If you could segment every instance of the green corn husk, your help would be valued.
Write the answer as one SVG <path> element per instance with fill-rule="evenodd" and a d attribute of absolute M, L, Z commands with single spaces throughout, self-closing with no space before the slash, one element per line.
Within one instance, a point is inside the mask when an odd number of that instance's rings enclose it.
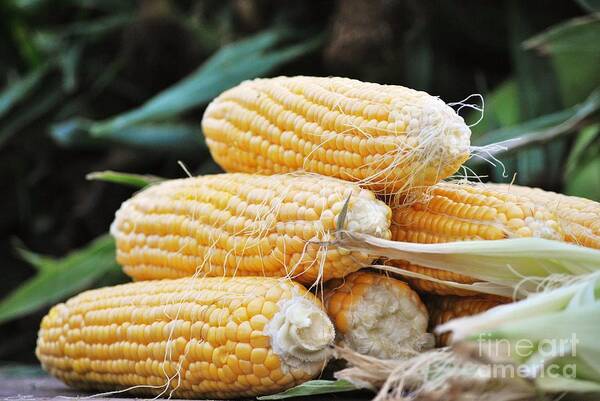
<path fill-rule="evenodd" d="M 452 320 L 438 327 L 436 331 L 441 332 L 451 331 L 453 342 L 477 344 L 481 354 L 493 363 L 508 359 L 519 367 L 522 377 L 533 381 L 537 389 L 547 393 L 568 392 L 587 392 L 600 393 L 600 273 L 595 273 L 563 287 L 532 295 L 525 300 L 496 307 L 481 314 Z"/>

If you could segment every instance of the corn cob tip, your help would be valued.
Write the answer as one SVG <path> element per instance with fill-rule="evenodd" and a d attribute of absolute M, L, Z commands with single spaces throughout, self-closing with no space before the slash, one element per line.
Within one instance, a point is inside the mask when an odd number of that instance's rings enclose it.
<path fill-rule="evenodd" d="M 362 198 L 358 198 L 350 204 L 346 218 L 346 229 L 353 232 L 372 235 L 377 237 L 386 239 L 391 237 L 391 231 L 389 230 L 392 212 L 389 206 L 382 202 L 375 199 Z"/>
<path fill-rule="evenodd" d="M 352 313 L 353 326 L 350 335 L 346 336 L 346 340 L 363 353 L 386 358 L 393 358 L 399 356 L 408 349 L 421 348 L 421 342 L 425 340 L 427 321 L 427 316 L 425 312 L 415 300 L 407 298 L 392 286 L 384 285 L 376 285 L 366 293 L 362 299 L 358 301 Z"/>
<path fill-rule="evenodd" d="M 428 322 L 427 310 L 417 294 L 402 281 L 375 273 L 360 271 L 346 277 L 343 282 L 336 280 L 329 283 L 325 297 L 326 308 L 338 332 L 338 338 L 350 348 L 359 353 L 385 359 L 396 358 L 416 350 L 420 350 L 432 344 L 432 336 L 426 333 Z"/>
<path fill-rule="evenodd" d="M 314 303 L 301 296 L 297 296 L 289 300 L 279 301 L 279 311 L 273 318 L 266 328 L 266 332 L 270 336 L 273 350 L 282 360 L 284 369 L 296 368 L 311 364 L 324 365 L 323 361 L 328 360 L 331 353 L 331 349 L 335 336 L 335 331 L 332 323 L 325 312 Z"/>

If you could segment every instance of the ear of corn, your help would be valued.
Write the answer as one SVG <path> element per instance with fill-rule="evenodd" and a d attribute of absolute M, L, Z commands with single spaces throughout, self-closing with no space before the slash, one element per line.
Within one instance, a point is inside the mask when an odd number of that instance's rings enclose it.
<path fill-rule="evenodd" d="M 426 342 L 426 333 L 428 317 L 427 310 L 417 294 L 406 283 L 390 277 L 370 272 L 359 271 L 349 275 L 343 279 L 333 280 L 328 283 L 325 293 L 325 304 L 327 312 L 334 323 L 339 340 L 352 349 L 362 354 L 387 359 L 397 358 L 409 351 L 420 349 Z"/>
<path fill-rule="evenodd" d="M 491 296 L 431 296 L 427 298 L 426 302 L 429 313 L 429 330 L 433 333 L 436 327 L 449 321 L 456 318 L 475 315 L 488 310 L 496 306 L 510 302 L 510 299 L 506 298 Z M 450 333 L 444 333 L 440 335 L 436 335 L 436 345 L 441 347 L 449 344 L 451 340 Z"/>
<path fill-rule="evenodd" d="M 536 237 L 557 240 L 565 239 L 556 215 L 543 206 L 526 197 L 508 193 L 487 185 L 467 185 L 448 183 L 440 183 L 433 187 L 417 201 L 406 207 L 398 208 L 393 211 L 392 240 L 399 241 L 421 243 L 439 243 L 457 241 L 482 240 L 495 240 L 509 238 Z M 411 264 L 400 261 L 392 261 L 394 265 L 413 272 L 423 274 L 443 280 L 461 283 L 474 283 L 474 279 L 463 275 Z M 407 278 L 411 286 L 421 291 L 445 295 L 469 295 L 473 292 L 426 280 Z"/>
<path fill-rule="evenodd" d="M 426 93 L 399 86 L 382 85 L 341 78 L 324 78 L 299 76 L 250 80 L 223 93 L 208 106 L 203 118 L 202 127 L 213 158 L 226 171 L 268 174 L 289 172 L 301 170 L 358 182 L 381 193 L 395 193 L 409 188 L 431 185 L 453 174 L 469 156 L 470 131 L 463 119 L 441 100 Z"/>
<path fill-rule="evenodd" d="M 492 188 L 496 190 L 500 190 L 510 194 L 527 197 L 537 204 L 544 206 L 556 215 L 562 228 L 565 233 L 565 240 L 569 242 L 596 249 L 600 249 L 600 203 L 588 199 L 560 194 L 539 189 L 515 185 L 499 184 L 487 184 Z"/>
<path fill-rule="evenodd" d="M 36 353 L 44 369 L 68 384 L 80 388 L 101 391 L 122 390 L 132 386 L 133 393 L 192 398 L 237 398 L 274 393 L 308 380 L 319 374 L 329 356 L 328 348 L 334 338 L 334 330 L 319 301 L 301 286 L 290 281 L 258 277 L 165 280 L 133 283 L 85 292 L 52 308 L 41 324 Z"/>
<path fill-rule="evenodd" d="M 371 262 L 374 258 L 362 252 L 350 252 L 320 242 L 333 240 L 338 220 L 349 198 L 344 228 L 348 230 L 367 233 L 384 238 L 390 238 L 391 210 L 370 192 L 354 184 L 316 175 L 287 175 L 263 176 L 244 174 L 220 174 L 165 182 L 148 188 L 124 203 L 117 213 L 111 229 L 117 245 L 117 259 L 124 267 L 125 272 L 136 280 L 173 278 L 197 274 L 203 276 L 288 276 L 304 283 L 344 276 Z"/>

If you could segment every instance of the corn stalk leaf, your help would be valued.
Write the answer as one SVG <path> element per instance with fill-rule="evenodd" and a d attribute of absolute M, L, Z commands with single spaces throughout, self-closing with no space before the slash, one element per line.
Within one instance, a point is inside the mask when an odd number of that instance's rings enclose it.
<path fill-rule="evenodd" d="M 597 39 L 600 35 L 600 14 L 594 14 L 589 16 L 573 19 L 550 28 L 544 32 L 531 38 L 524 43 L 525 48 L 533 49 L 550 58 L 556 72 L 563 100 L 564 106 L 570 106 L 580 102 L 593 91 L 596 87 L 600 86 L 600 75 L 597 67 L 600 63 L 600 43 Z"/>
<path fill-rule="evenodd" d="M 565 176 L 568 176 L 576 172 L 581 161 L 583 161 L 586 151 L 600 135 L 600 124 L 594 124 L 582 129 L 572 147 L 565 168 Z"/>
<path fill-rule="evenodd" d="M 0 302 L 0 323 L 25 315 L 87 288 L 108 272 L 121 270 L 115 260 L 115 249 L 114 240 L 108 234 L 98 238 L 82 249 L 75 251 L 61 259 L 51 260 L 47 257 L 34 258 L 31 254 L 26 256 L 27 260 L 36 264 L 42 264 L 37 269 L 35 276 L 23 283 Z"/>
<path fill-rule="evenodd" d="M 258 400 L 276 400 L 288 398 L 314 395 L 346 392 L 360 390 L 355 385 L 345 380 L 339 380 L 335 381 L 331 380 L 311 380 L 277 394 L 257 397 Z"/>
<path fill-rule="evenodd" d="M 56 266 L 56 262 L 54 258 L 47 256 L 38 254 L 31 251 L 23 247 L 22 243 L 16 243 L 15 248 L 19 256 L 37 270 L 41 271 L 44 270 L 52 270 Z"/>
<path fill-rule="evenodd" d="M 107 170 L 105 171 L 97 172 L 93 172 L 86 175 L 86 179 L 91 180 L 96 180 L 120 184 L 141 188 L 158 183 L 165 180 L 165 178 L 151 175 L 143 175 L 119 172 Z"/>
<path fill-rule="evenodd" d="M 58 83 L 35 94 L 30 100 L 31 105 L 17 113 L 13 113 L 2 121 L 0 125 L 0 147 L 13 136 L 25 128 L 30 124 L 39 119 L 48 113 L 64 99 L 64 95 Z"/>
<path fill-rule="evenodd" d="M 576 0 L 580 5 L 582 7 L 586 10 L 590 12 L 600 12 L 600 0 Z"/>
<path fill-rule="evenodd" d="M 50 70 L 51 64 L 47 63 L 41 66 L 36 68 L 22 78 L 10 84 L 0 94 L 0 118 L 8 112 L 12 107 L 25 99 L 37 86 Z"/>
<path fill-rule="evenodd" d="M 585 197 L 593 200 L 600 201 L 600 158 L 596 156 L 595 158 L 587 158 L 583 160 L 575 171 L 570 175 L 567 178 L 565 186 L 565 193 L 571 195 Z M 595 145 L 596 155 L 600 151 L 600 147 Z"/>
<path fill-rule="evenodd" d="M 121 144 L 141 149 L 153 149 L 197 152 L 206 147 L 199 125 L 166 122 L 162 123 L 144 123 L 126 127 L 119 131 L 109 132 L 102 137 L 90 136 L 88 131 L 94 122 L 80 118 L 73 118 L 51 126 L 50 133 L 53 139 L 62 146 L 71 147 L 92 147 L 107 146 L 111 144 Z"/>
<path fill-rule="evenodd" d="M 321 40 L 313 40 L 275 50 L 268 50 L 276 43 L 285 37 L 285 33 L 281 31 L 269 31 L 227 46 L 220 50 L 203 65 L 185 79 L 155 96 L 140 107 L 107 120 L 93 123 L 90 128 L 93 135 L 101 137 L 116 133 L 136 124 L 152 121 L 162 121 L 172 119 L 189 110 L 207 103 L 223 91 L 239 83 L 244 80 L 264 75 L 276 67 L 316 48 Z"/>
<path fill-rule="evenodd" d="M 78 81 L 77 74 L 77 70 L 81 57 L 83 49 L 83 44 L 78 44 L 70 47 L 60 54 L 58 58 L 58 65 L 62 71 L 63 79 L 63 90 L 66 92 L 73 92 L 77 87 Z"/>
<path fill-rule="evenodd" d="M 79 36 L 87 38 L 91 40 L 96 40 L 104 35 L 122 27 L 133 20 L 133 16 L 127 12 L 122 14 L 118 14 L 92 20 L 82 21 L 77 21 L 61 29 L 59 33 L 63 38 L 71 36 Z"/>
<path fill-rule="evenodd" d="M 527 6 L 522 2 L 511 0 L 508 4 L 508 23 L 511 57 L 514 68 L 518 94 L 517 98 L 522 119 L 529 119 L 555 111 L 561 107 L 560 96 L 556 83 L 557 79 L 556 74 L 549 60 L 535 53 L 523 48 L 522 42 L 536 32 L 535 24 L 527 14 Z M 538 148 L 535 149 L 523 149 L 515 154 L 518 177 L 518 183 L 526 185 L 541 185 L 545 176 L 559 175 L 560 163 L 547 164 L 548 156 L 544 149 Z M 548 171 L 553 169 L 557 171 Z"/>
<path fill-rule="evenodd" d="M 527 49 L 535 49 L 544 54 L 554 54 L 562 52 L 584 51 L 589 52 L 600 52 L 600 42 L 598 38 L 600 34 L 600 14 L 593 14 L 588 16 L 572 19 L 552 27 L 544 32 L 533 37 L 524 42 L 523 46 Z"/>
<path fill-rule="evenodd" d="M 583 102 L 571 108 L 539 117 L 528 121 L 513 127 L 496 130 L 483 135 L 476 140 L 476 145 L 484 145 L 496 142 L 507 141 L 504 149 L 490 152 L 496 156 L 505 155 L 530 146 L 544 144 L 562 135 L 570 133 L 585 119 L 596 113 L 600 110 L 600 88 L 598 88 Z"/>

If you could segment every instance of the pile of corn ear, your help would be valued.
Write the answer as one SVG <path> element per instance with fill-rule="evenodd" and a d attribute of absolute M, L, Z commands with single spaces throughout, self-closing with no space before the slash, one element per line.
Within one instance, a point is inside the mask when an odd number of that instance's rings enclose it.
<path fill-rule="evenodd" d="M 164 181 L 149 186 L 122 204 L 110 229 L 117 246 L 117 260 L 133 283 L 87 291 L 53 307 L 41 323 L 36 353 L 44 369 L 70 386 L 91 391 L 167 397 L 232 399 L 257 396 L 267 399 L 367 388 L 377 392 L 376 400 L 396 399 L 525 400 L 561 393 L 600 393 L 600 242 L 600 203 L 520 186 L 466 182 L 453 177 L 470 155 L 470 130 L 462 118 L 439 98 L 404 87 L 365 83 L 350 79 L 299 77 L 248 80 L 216 97 L 204 114 L 202 126 L 211 155 L 226 173 Z M 518 368 L 518 374 L 496 375 L 495 366 Z M 332 369 L 338 381 L 314 380 Z M 547 353 L 543 345 L 561 344 Z"/>

